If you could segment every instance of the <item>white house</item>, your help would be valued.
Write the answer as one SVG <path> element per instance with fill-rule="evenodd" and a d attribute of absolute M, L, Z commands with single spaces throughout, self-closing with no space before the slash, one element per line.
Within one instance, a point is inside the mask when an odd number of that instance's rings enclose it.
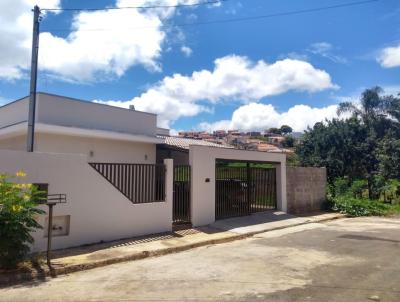
<path fill-rule="evenodd" d="M 37 99 L 35 137 L 35 151 L 40 152 L 78 154 L 86 155 L 90 161 L 138 163 L 155 163 L 157 143 L 162 143 L 163 139 L 157 138 L 157 134 L 165 133 L 164 129 L 157 129 L 157 116 L 154 114 L 104 105 L 45 93 L 37 93 Z M 29 96 L 8 104 L 0 108 L 0 149 L 19 150 L 26 150 L 27 115 L 29 103 Z"/>
<path fill-rule="evenodd" d="M 200 142 L 167 140 L 168 130 L 157 128 L 157 115 L 99 104 L 45 93 L 37 93 L 35 143 L 34 152 L 26 152 L 26 138 L 29 97 L 24 98 L 0 107 L 0 173 L 13 174 L 21 169 L 27 173 L 27 182 L 48 186 L 48 194 L 66 194 L 68 202 L 55 206 L 53 226 L 54 232 L 53 247 L 57 249 L 154 233 L 171 231 L 175 213 L 175 202 L 183 202 L 186 215 L 195 227 L 212 223 L 217 217 L 216 212 L 226 208 L 230 211 L 222 214 L 250 214 L 253 208 L 286 210 L 286 155 L 228 149 Z M 268 194 L 269 204 L 264 207 L 259 204 L 250 204 L 249 195 L 231 191 L 223 201 L 223 207 L 219 206 L 221 194 L 219 187 L 228 183 L 236 185 L 235 190 L 249 190 L 251 183 L 240 176 L 228 178 L 215 169 L 221 160 L 239 161 L 247 165 L 251 162 L 270 163 L 274 173 L 262 175 L 256 170 L 252 178 L 258 177 L 257 190 L 261 184 Z M 43 215 L 37 219 L 45 229 L 34 232 L 34 252 L 46 249 L 46 232 L 47 216 Z M 182 166 L 174 167 L 172 154 L 164 151 L 168 147 L 181 152 Z M 174 178 L 174 171 L 190 171 L 184 176 Z M 165 152 L 157 157 L 157 145 Z"/>

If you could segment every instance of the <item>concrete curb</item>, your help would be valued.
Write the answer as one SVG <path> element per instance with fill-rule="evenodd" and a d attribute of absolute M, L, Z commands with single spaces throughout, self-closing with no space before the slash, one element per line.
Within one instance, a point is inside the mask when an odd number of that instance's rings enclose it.
<path fill-rule="evenodd" d="M 69 265 L 64 267 L 56 267 L 51 270 L 47 268 L 41 272 L 8 274 L 0 275 L 0 288 L 5 287 L 23 282 L 36 281 L 43 281 L 48 277 L 54 277 L 80 271 L 88 270 L 113 264 L 143 259 L 152 257 L 156 257 L 185 251 L 199 247 L 218 244 L 227 243 L 252 237 L 258 234 L 304 225 L 312 223 L 321 223 L 346 217 L 345 215 L 339 214 L 334 216 L 318 219 L 311 219 L 307 221 L 284 226 L 282 226 L 241 234 L 233 234 L 224 238 L 210 239 L 174 247 L 169 247 L 151 251 L 136 252 L 130 255 L 91 262 L 91 263 Z"/>

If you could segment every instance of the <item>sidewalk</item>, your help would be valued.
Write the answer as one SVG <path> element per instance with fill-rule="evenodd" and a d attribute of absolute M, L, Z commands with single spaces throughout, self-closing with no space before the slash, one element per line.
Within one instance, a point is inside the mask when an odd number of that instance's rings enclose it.
<path fill-rule="evenodd" d="M 135 260 L 178 252 L 206 245 L 224 243 L 249 237 L 264 232 L 311 223 L 316 223 L 344 217 L 341 213 L 317 213 L 302 217 L 293 216 L 280 212 L 266 212 L 244 217 L 233 218 L 218 221 L 206 227 L 176 230 L 174 232 L 134 238 L 106 243 L 97 244 L 62 250 L 54 251 L 51 270 L 44 263 L 33 268 L 28 272 L 17 271 L 4 274 L 0 274 L 0 285 L 6 283 L 13 283 L 25 280 L 43 280 L 49 276 L 55 276 L 94 268 L 116 263 Z"/>

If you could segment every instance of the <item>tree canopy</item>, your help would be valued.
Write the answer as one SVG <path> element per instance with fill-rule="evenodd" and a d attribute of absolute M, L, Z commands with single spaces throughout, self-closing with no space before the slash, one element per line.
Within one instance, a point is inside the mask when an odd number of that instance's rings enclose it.
<path fill-rule="evenodd" d="M 400 96 L 385 95 L 380 87 L 374 87 L 364 91 L 357 103 L 346 102 L 339 104 L 338 109 L 339 117 L 322 123 L 317 123 L 306 131 L 301 143 L 296 148 L 300 163 L 306 166 L 327 166 L 328 178 L 331 182 L 338 177 L 349 177 L 350 179 L 363 178 L 368 180 L 371 186 L 374 177 L 378 176 L 386 178 L 400 178 Z"/>

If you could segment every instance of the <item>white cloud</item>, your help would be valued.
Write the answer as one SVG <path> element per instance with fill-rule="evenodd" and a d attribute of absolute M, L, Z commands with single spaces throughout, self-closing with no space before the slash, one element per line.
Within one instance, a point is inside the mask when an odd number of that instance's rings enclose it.
<path fill-rule="evenodd" d="M 193 51 L 190 47 L 184 46 L 181 47 L 181 51 L 186 57 L 190 57 L 191 56 Z"/>
<path fill-rule="evenodd" d="M 334 49 L 333 45 L 327 42 L 317 42 L 319 43 L 314 43 L 309 46 L 308 51 L 314 54 L 319 55 L 330 60 L 335 63 L 343 63 L 341 64 L 347 63 L 347 59 L 341 56 L 337 55 L 333 53 Z"/>
<path fill-rule="evenodd" d="M 308 126 L 312 126 L 317 122 L 319 122 L 336 117 L 337 104 L 321 108 L 314 108 L 307 105 L 296 105 L 292 107 L 286 112 L 280 113 L 270 104 L 250 103 L 240 107 L 233 112 L 231 120 L 223 120 L 212 123 L 201 123 L 199 126 L 200 129 L 210 131 L 221 129 L 238 129 L 247 131 L 250 130 L 264 130 L 273 127 L 279 127 L 283 125 L 289 125 L 296 131 L 302 131 L 306 130 Z"/>
<path fill-rule="evenodd" d="M 166 40 L 167 32 L 162 26 L 163 22 L 173 17 L 176 12 L 176 8 L 162 8 L 158 9 L 137 9 L 94 11 L 79 12 L 74 15 L 71 27 L 71 32 L 65 37 L 57 36 L 53 33 L 43 32 L 40 36 L 39 68 L 59 78 L 71 81 L 80 81 L 89 82 L 101 78 L 108 77 L 121 76 L 131 67 L 135 65 L 142 65 L 152 71 L 159 71 L 161 67 L 158 60 L 161 56 L 163 44 Z M 1 0 L 0 5 L 0 78 L 11 79 L 17 79 L 22 77 L 29 66 L 31 41 L 32 21 L 31 9 L 35 3 L 42 7 L 58 7 L 61 0 Z M 198 0 L 162 0 L 162 5 L 192 4 Z M 134 6 L 154 5 L 159 2 L 152 0 L 136 0 Z M 116 0 L 115 7 L 133 6 L 131 0 Z"/>
<path fill-rule="evenodd" d="M 11 80 L 18 79 L 23 76 L 23 71 L 27 69 L 30 65 L 30 53 L 32 34 L 32 14 L 31 10 L 35 4 L 45 7 L 58 7 L 61 0 L 0 0 L 0 79 Z"/>
<path fill-rule="evenodd" d="M 381 65 L 382 67 L 387 68 L 399 67 L 400 65 L 400 45 L 397 46 L 389 47 L 383 49 L 377 59 L 377 60 Z"/>
<path fill-rule="evenodd" d="M 264 61 L 252 62 L 246 57 L 231 55 L 214 60 L 214 70 L 202 70 L 193 72 L 191 76 L 176 74 L 166 77 L 141 95 L 129 101 L 109 101 L 103 103 L 124 107 L 134 105 L 136 109 L 159 114 L 159 125 L 163 127 L 169 127 L 172 122 L 182 117 L 194 116 L 202 112 L 210 110 L 209 105 L 224 101 L 255 102 L 264 97 L 281 94 L 290 91 L 300 91 L 315 92 L 338 87 L 332 83 L 330 75 L 326 72 L 316 68 L 307 62 L 289 59 L 282 60 L 269 64 Z"/>

